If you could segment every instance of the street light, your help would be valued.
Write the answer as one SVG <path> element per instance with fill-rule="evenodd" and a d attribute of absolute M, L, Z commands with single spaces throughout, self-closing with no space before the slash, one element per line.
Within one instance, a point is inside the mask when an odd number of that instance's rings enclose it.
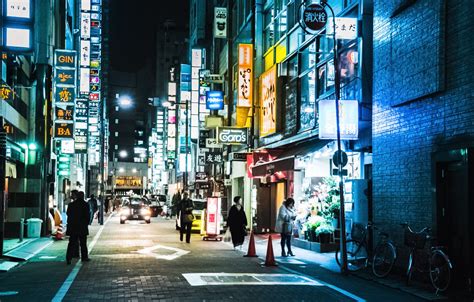
<path fill-rule="evenodd" d="M 119 106 L 123 108 L 126 108 L 131 107 L 133 103 L 130 97 L 126 96 L 120 96 L 118 99 Z"/>
<path fill-rule="evenodd" d="M 121 150 L 119 153 L 119 157 L 124 158 L 126 158 L 128 156 L 128 152 L 125 150 Z"/>

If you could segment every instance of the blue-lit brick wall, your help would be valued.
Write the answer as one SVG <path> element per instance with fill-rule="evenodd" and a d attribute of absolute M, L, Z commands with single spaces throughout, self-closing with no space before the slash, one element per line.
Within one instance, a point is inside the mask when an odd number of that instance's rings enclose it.
<path fill-rule="evenodd" d="M 457 138 L 467 144 L 474 136 L 474 62 L 472 58 L 474 50 L 474 28 L 472 0 L 458 0 L 454 1 L 440 0 L 374 0 L 374 9 L 373 128 L 373 201 L 374 221 L 382 223 L 398 242 L 402 235 L 399 223 L 407 220 L 417 228 L 432 226 L 433 214 L 432 154 L 442 145 Z"/>

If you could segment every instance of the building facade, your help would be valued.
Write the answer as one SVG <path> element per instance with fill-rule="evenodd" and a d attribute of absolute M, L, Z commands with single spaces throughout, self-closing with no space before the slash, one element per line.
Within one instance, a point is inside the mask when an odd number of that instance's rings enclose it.
<path fill-rule="evenodd" d="M 430 227 L 441 245 L 446 246 L 455 271 L 455 286 L 472 291 L 473 263 L 472 217 L 473 211 L 472 173 L 473 165 L 472 155 L 473 135 L 471 124 L 473 118 L 472 91 L 474 83 L 470 70 L 473 66 L 472 60 L 466 60 L 474 46 L 468 34 L 474 25 L 470 18 L 472 7 L 469 1 L 452 2 L 448 1 L 415 1 L 408 4 L 403 1 L 374 1 L 374 90 L 373 135 L 373 175 L 374 221 L 384 221 L 389 232 L 402 243 L 402 230 L 398 225 L 405 220 L 416 229 Z"/>

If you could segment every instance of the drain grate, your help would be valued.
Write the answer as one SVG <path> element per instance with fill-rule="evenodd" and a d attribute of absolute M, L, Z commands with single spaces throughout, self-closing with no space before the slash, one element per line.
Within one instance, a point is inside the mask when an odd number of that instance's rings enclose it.
<path fill-rule="evenodd" d="M 322 286 L 322 284 L 312 279 L 302 276 L 294 274 L 261 274 L 229 273 L 187 273 L 189 274 L 182 274 L 191 286 L 220 285 L 299 285 Z"/>

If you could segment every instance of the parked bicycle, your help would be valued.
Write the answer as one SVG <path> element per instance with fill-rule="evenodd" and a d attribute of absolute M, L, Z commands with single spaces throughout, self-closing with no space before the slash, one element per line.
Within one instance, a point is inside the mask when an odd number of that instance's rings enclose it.
<path fill-rule="evenodd" d="M 354 224 L 351 231 L 351 239 L 346 242 L 347 260 L 348 270 L 353 271 L 357 271 L 368 266 L 369 260 L 372 260 L 372 271 L 376 277 L 384 277 L 388 275 L 393 267 L 397 256 L 396 248 L 394 244 L 390 239 L 388 234 L 384 232 L 379 232 L 379 239 L 374 249 L 373 256 L 369 256 L 368 239 L 368 229 L 379 230 L 373 223 L 369 222 L 366 226 L 359 224 Z M 338 246 L 335 254 L 337 263 L 341 266 L 342 261 L 341 258 L 340 247 Z"/>
<path fill-rule="evenodd" d="M 409 249 L 409 255 L 407 273 L 406 279 L 407 285 L 410 283 L 414 271 L 429 273 L 430 280 L 437 293 L 444 291 L 449 287 L 451 279 L 452 269 L 452 265 L 447 254 L 443 251 L 444 247 L 435 245 L 435 237 L 431 236 L 431 229 L 427 227 L 418 232 L 412 230 L 408 223 L 401 224 L 404 229 L 404 243 Z M 424 248 L 428 240 L 430 243 L 429 249 Z"/>

